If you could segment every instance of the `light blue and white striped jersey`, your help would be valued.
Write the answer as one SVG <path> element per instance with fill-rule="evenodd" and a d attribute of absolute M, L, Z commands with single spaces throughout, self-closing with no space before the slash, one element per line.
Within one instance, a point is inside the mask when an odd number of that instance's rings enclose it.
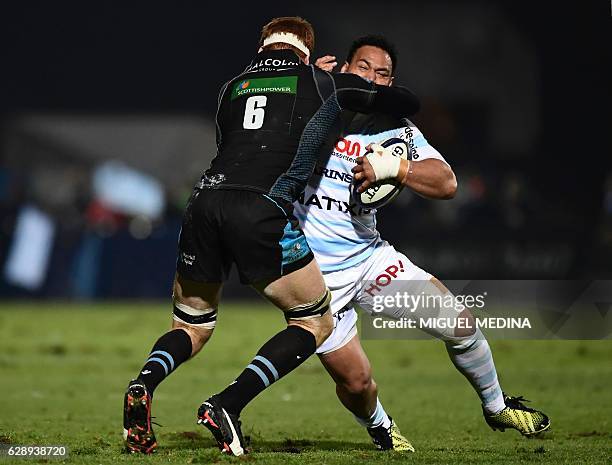
<path fill-rule="evenodd" d="M 374 134 L 350 134 L 337 142 L 325 166 L 318 165 L 304 192 L 294 204 L 297 217 L 320 267 L 323 272 L 330 272 L 348 268 L 366 260 L 382 241 L 376 227 L 376 210 L 362 208 L 354 204 L 350 195 L 349 186 L 353 178 L 351 170 L 357 157 L 365 154 L 367 145 L 394 137 L 405 139 L 410 147 L 413 161 L 434 158 L 445 161 L 441 154 L 429 144 L 421 132 L 411 121 L 403 119 L 402 126 Z"/>

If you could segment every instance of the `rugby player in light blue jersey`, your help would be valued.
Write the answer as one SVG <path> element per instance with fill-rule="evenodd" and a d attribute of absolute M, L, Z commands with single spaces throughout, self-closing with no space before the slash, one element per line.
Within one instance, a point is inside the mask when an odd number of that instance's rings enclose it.
<path fill-rule="evenodd" d="M 326 283 L 332 294 L 331 308 L 334 315 L 334 329 L 331 335 L 317 350 L 321 361 L 336 383 L 336 392 L 342 403 L 368 431 L 377 448 L 385 450 L 414 451 L 413 446 L 400 432 L 379 401 L 368 358 L 364 353 L 357 334 L 355 304 L 368 312 L 381 311 L 375 305 L 375 297 L 381 289 L 373 284 L 378 277 L 393 270 L 393 282 L 385 289 L 387 295 L 397 292 L 453 297 L 443 284 L 381 238 L 376 228 L 376 211 L 357 206 L 351 199 L 348 186 L 354 180 L 361 184 L 361 192 L 376 180 L 395 179 L 421 196 L 433 199 L 449 199 L 454 197 L 457 184 L 452 169 L 439 152 L 429 144 L 419 129 L 409 119 L 399 120 L 383 116 L 344 112 L 345 136 L 336 143 L 335 148 L 326 163 L 317 167 L 305 191 L 295 204 L 295 213 L 320 266 Z M 429 308 L 423 305 L 418 308 L 383 306 L 382 314 L 398 319 L 434 316 L 461 320 L 468 323 L 445 329 L 429 329 L 429 333 L 443 341 L 453 364 L 469 381 L 480 398 L 486 422 L 494 429 L 514 428 L 527 437 L 550 428 L 550 419 L 541 412 L 527 407 L 521 402 L 522 398 L 508 396 L 502 392 L 489 345 L 481 331 L 475 328 L 469 310 L 458 311 L 441 307 Z M 355 74 L 381 85 L 391 86 L 397 62 L 395 49 L 384 37 L 366 35 L 353 43 L 341 71 Z M 407 142 L 412 160 L 400 160 L 377 144 L 390 138 L 401 138 Z M 331 72 L 337 64 L 333 55 L 317 59 L 316 66 Z"/>

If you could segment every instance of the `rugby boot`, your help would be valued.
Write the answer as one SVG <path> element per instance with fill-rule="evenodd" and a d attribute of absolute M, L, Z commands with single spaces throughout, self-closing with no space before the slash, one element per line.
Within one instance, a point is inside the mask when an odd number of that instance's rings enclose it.
<path fill-rule="evenodd" d="M 390 416 L 391 423 L 388 428 L 384 428 L 382 425 L 377 427 L 367 428 L 368 433 L 371 437 L 377 449 L 382 450 L 392 450 L 402 452 L 414 452 L 415 450 L 411 443 L 404 437 L 397 426 Z"/>
<path fill-rule="evenodd" d="M 522 402 L 530 402 L 521 396 L 515 397 L 508 396 L 504 392 L 504 400 L 506 407 L 500 412 L 496 414 L 489 414 L 483 411 L 486 422 L 493 430 L 498 430 L 503 431 L 508 428 L 512 428 L 517 430 L 523 435 L 529 437 L 540 433 L 550 428 L 550 419 L 542 412 L 525 406 Z"/>
<path fill-rule="evenodd" d="M 130 381 L 124 397 L 124 430 L 123 435 L 125 442 L 127 451 L 131 453 L 139 453 L 150 454 L 154 452 L 157 446 L 156 439 L 151 424 L 151 397 L 148 392 L 145 385 L 139 379 Z"/>
<path fill-rule="evenodd" d="M 237 415 L 228 413 L 222 406 L 219 401 L 218 396 L 214 395 L 204 402 L 198 409 L 198 419 L 197 423 L 207 428 L 213 435 L 222 453 L 227 453 L 235 456 L 239 456 L 247 453 L 247 451 L 241 430 L 241 423 Z"/>

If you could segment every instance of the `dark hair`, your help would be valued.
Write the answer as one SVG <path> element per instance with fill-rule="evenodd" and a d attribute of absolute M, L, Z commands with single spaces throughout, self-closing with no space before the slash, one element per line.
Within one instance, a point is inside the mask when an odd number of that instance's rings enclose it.
<path fill-rule="evenodd" d="M 364 46 L 373 46 L 384 50 L 390 57 L 392 64 L 392 73 L 395 71 L 397 63 L 397 51 L 395 45 L 390 42 L 384 37 L 380 35 L 367 35 L 357 39 L 352 43 L 347 56 L 347 62 L 349 65 L 358 49 Z"/>

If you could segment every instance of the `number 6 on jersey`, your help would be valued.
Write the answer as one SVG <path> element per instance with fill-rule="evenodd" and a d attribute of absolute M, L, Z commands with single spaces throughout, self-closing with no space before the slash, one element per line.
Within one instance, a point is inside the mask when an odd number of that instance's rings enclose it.
<path fill-rule="evenodd" d="M 263 124 L 265 113 L 264 107 L 266 106 L 267 100 L 267 96 L 263 95 L 252 96 L 247 99 L 245 109 L 243 124 L 244 129 L 260 129 Z"/>

